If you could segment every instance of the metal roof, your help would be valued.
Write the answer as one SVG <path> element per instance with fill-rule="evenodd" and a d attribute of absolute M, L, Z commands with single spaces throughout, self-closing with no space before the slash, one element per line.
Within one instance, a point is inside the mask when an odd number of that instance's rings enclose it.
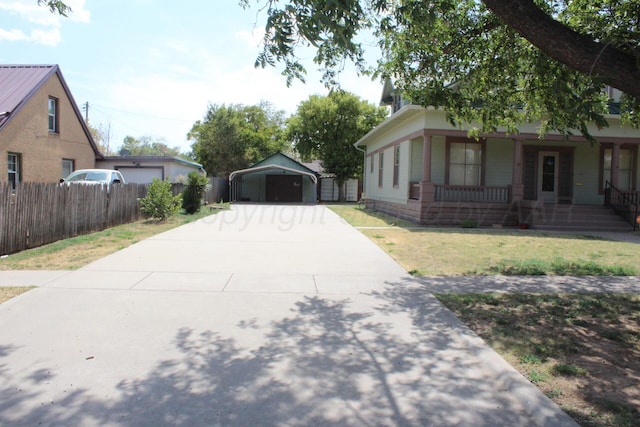
<path fill-rule="evenodd" d="M 94 151 L 98 159 L 104 157 L 99 151 L 88 128 L 64 79 L 58 65 L 0 65 L 0 129 L 2 129 L 31 98 L 48 80 L 52 76 L 56 74 L 65 92 L 90 144 Z"/>
<path fill-rule="evenodd" d="M 51 65 L 0 65 L 0 128 L 14 115 L 46 81 L 51 74 L 55 73 L 57 66 Z"/>

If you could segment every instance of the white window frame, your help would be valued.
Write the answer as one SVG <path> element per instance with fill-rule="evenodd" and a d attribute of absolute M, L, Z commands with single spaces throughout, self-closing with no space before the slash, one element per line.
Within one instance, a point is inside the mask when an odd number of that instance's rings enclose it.
<path fill-rule="evenodd" d="M 18 153 L 8 153 L 7 160 L 8 177 L 8 181 L 11 185 L 11 189 L 15 191 L 17 183 L 21 182 L 21 155 Z"/>
<path fill-rule="evenodd" d="M 59 103 L 58 99 L 53 97 L 48 97 L 48 128 L 49 132 L 55 133 L 59 133 Z"/>

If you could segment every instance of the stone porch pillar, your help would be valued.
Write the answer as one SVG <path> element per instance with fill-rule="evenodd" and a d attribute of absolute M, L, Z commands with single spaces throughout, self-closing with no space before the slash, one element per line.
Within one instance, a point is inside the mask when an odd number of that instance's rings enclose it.
<path fill-rule="evenodd" d="M 426 131 L 423 131 L 423 161 L 422 165 L 423 171 L 422 180 L 420 183 L 420 200 L 422 203 L 435 201 L 435 186 L 431 180 L 431 135 L 427 134 Z"/>
<path fill-rule="evenodd" d="M 523 173 L 523 143 L 522 138 L 514 138 L 514 152 L 512 174 L 512 180 L 511 201 L 522 201 L 524 196 Z"/>

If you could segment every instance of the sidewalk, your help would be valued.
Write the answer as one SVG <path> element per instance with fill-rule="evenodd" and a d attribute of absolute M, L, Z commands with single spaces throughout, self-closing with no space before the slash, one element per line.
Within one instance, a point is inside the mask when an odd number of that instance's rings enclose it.
<path fill-rule="evenodd" d="M 161 234 L 72 272 L 11 273 L 14 282 L 42 286 L 0 305 L 0 425 L 128 426 L 132 425 L 245 426 L 376 425 L 395 426 L 452 425 L 495 426 L 576 426 L 572 420 L 460 322 L 378 247 L 323 206 L 243 206 Z"/>

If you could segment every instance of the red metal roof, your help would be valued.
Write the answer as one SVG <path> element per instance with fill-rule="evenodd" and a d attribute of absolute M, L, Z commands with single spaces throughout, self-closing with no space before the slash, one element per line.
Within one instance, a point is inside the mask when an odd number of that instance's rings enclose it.
<path fill-rule="evenodd" d="M 51 75 L 57 71 L 58 67 L 55 65 L 0 65 L 0 128 L 9 120 L 10 116 L 19 110 L 20 108 Z"/>

